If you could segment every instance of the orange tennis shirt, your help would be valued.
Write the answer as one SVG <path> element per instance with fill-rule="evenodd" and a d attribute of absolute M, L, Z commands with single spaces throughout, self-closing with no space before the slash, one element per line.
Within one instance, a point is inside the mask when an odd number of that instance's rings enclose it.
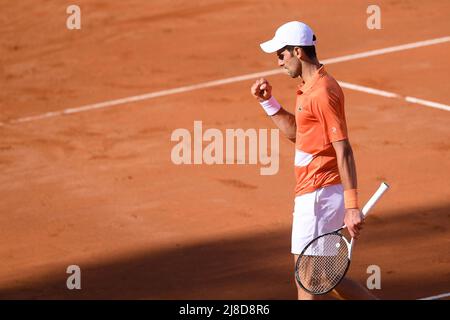
<path fill-rule="evenodd" d="M 296 183 L 295 192 L 296 196 L 311 192 L 323 187 L 342 182 L 339 175 L 336 154 L 331 142 L 347 139 L 347 129 L 344 108 L 344 95 L 342 89 L 334 78 L 328 75 L 323 65 L 308 82 L 298 87 L 295 115 L 297 130 L 295 148 L 295 169 Z"/>

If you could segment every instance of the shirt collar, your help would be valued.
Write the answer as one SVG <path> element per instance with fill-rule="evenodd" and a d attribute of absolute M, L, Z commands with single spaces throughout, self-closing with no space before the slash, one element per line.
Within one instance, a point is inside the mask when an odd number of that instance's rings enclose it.
<path fill-rule="evenodd" d="M 320 68 L 316 71 L 312 78 L 306 83 L 301 84 L 303 85 L 298 85 L 297 95 L 298 94 L 300 95 L 311 89 L 319 79 L 327 74 L 326 69 L 325 71 L 325 66 L 322 64 Z"/>

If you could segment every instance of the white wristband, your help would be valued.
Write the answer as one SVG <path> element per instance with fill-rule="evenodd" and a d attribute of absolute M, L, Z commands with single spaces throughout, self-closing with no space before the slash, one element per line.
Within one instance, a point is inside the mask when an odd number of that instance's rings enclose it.
<path fill-rule="evenodd" d="M 263 108 L 268 115 L 271 116 L 277 113 L 281 108 L 281 106 L 276 99 L 275 99 L 273 95 L 269 100 L 266 100 L 260 103 Z"/>

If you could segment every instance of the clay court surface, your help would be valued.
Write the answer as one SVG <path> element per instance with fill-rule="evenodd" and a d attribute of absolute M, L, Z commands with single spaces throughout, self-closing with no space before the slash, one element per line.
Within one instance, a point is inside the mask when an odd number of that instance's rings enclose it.
<path fill-rule="evenodd" d="M 204 128 L 274 129 L 274 125 L 250 95 L 251 79 L 87 111 L 20 122 L 16 120 L 107 101 L 274 69 L 277 57 L 264 54 L 257 44 L 271 38 L 278 25 L 291 20 L 301 20 L 311 25 L 317 34 L 319 60 L 449 36 L 449 1 L 378 1 L 382 15 L 382 30 L 369 30 L 366 25 L 368 1 L 143 1 L 75 1 L 81 8 L 82 30 L 66 29 L 66 8 L 72 1 L 1 1 L 0 2 L 0 257 L 0 298 L 5 299 L 296 299 L 290 243 L 294 179 L 292 143 L 280 135 L 280 169 L 277 175 L 260 176 L 261 165 L 173 165 L 171 133 L 179 127 L 192 131 L 194 120 L 202 120 Z M 368 265 L 381 267 L 381 289 L 375 292 L 381 299 L 416 299 L 450 292 L 449 220 L 450 216 L 450 112 L 392 98 L 344 89 L 349 132 L 357 163 L 361 203 L 366 201 L 383 180 L 392 187 L 372 213 L 356 246 L 350 275 L 365 285 Z M 337 80 L 449 105 L 450 41 L 396 52 L 331 64 L 326 68 Z M 267 77 L 274 87 L 274 95 L 289 110 L 293 111 L 297 81 L 282 74 Z M 66 289 L 66 267 L 77 264 L 82 269 L 82 291 Z"/>

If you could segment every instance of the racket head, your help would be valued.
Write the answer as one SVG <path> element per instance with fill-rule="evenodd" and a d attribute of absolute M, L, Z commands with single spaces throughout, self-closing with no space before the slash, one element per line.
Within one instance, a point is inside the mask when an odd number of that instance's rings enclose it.
<path fill-rule="evenodd" d="M 322 235 L 310 241 L 305 247 L 299 256 L 296 262 L 295 275 L 297 283 L 307 292 L 314 295 L 322 295 L 329 292 L 338 285 L 345 276 L 350 265 L 350 259 L 351 245 L 341 233 L 341 229 L 333 232 Z"/>

